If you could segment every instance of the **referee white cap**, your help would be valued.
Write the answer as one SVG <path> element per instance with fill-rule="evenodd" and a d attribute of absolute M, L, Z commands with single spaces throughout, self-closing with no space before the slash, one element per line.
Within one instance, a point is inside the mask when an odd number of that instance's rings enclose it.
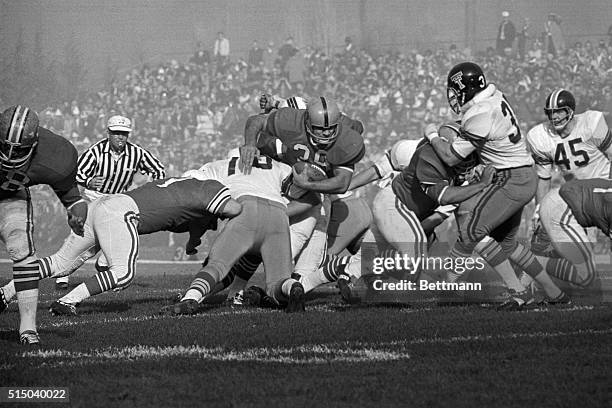
<path fill-rule="evenodd" d="M 132 123 L 130 119 L 119 115 L 115 115 L 108 119 L 107 126 L 108 130 L 113 131 L 132 132 Z"/>

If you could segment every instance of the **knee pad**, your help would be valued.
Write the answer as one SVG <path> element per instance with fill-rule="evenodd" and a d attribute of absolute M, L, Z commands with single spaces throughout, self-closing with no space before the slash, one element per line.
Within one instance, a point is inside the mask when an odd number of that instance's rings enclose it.
<path fill-rule="evenodd" d="M 9 232 L 6 236 L 6 248 L 10 259 L 15 263 L 22 262 L 27 258 L 34 255 L 35 251 L 34 245 L 29 238 L 26 231 L 16 229 Z"/>

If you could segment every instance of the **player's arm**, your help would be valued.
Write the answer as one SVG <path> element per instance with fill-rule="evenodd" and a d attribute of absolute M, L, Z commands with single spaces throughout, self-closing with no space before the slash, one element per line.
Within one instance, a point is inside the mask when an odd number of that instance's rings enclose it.
<path fill-rule="evenodd" d="M 75 159 L 73 170 L 69 175 L 65 176 L 57 175 L 49 184 L 67 211 L 68 223 L 73 232 L 82 237 L 84 233 L 84 227 L 87 217 L 88 206 L 86 201 L 81 196 L 76 179 L 76 149 L 74 161 Z"/>
<path fill-rule="evenodd" d="M 353 175 L 349 186 L 349 190 L 353 190 L 377 180 L 383 179 L 390 176 L 394 171 L 399 171 L 392 157 L 392 153 L 393 149 L 390 149 L 378 160 L 365 170 Z M 399 145 L 403 141 L 399 141 L 394 147 Z"/>
<path fill-rule="evenodd" d="M 207 231 L 216 229 L 217 223 L 217 217 L 208 216 L 189 221 L 187 228 L 187 232 L 189 232 L 189 236 L 188 240 L 185 245 L 185 251 L 187 255 L 193 255 L 197 253 L 197 248 L 201 243 L 201 238 L 205 233 Z"/>
<path fill-rule="evenodd" d="M 313 181 L 309 180 L 307 172 L 297 173 L 294 169 L 293 174 L 293 181 L 295 185 L 306 190 L 329 194 L 340 194 L 344 193 L 348 190 L 353 173 L 353 166 L 338 166 L 333 169 L 334 176 L 329 178 L 317 181 Z"/>
<path fill-rule="evenodd" d="M 372 165 L 365 170 L 360 172 L 356 174 L 352 177 L 349 185 L 348 190 L 353 190 L 360 187 L 382 178 L 381 174 L 378 171 L 375 165 Z"/>
<path fill-rule="evenodd" d="M 92 149 L 88 149 L 78 158 L 77 167 L 76 180 L 78 184 L 88 189 L 90 183 L 93 179 L 95 175 L 96 159 Z"/>
<path fill-rule="evenodd" d="M 319 195 L 311 191 L 299 199 L 292 200 L 288 203 L 287 208 L 287 214 L 289 218 L 299 215 L 311 209 L 320 203 Z"/>
<path fill-rule="evenodd" d="M 245 125 L 244 140 L 244 145 L 240 147 L 240 162 L 239 167 L 242 172 L 246 174 L 250 174 L 253 161 L 259 154 L 259 150 L 257 147 L 257 142 L 258 136 L 266 127 L 269 114 L 257 114 L 248 117 Z"/>
<path fill-rule="evenodd" d="M 441 224 L 441 223 L 448 217 L 438 212 L 434 212 L 433 214 L 421 221 L 421 225 L 424 231 L 427 236 L 434 232 L 435 228 Z"/>
<path fill-rule="evenodd" d="M 467 153 L 465 156 L 461 156 L 459 152 L 454 148 L 455 142 L 452 144 L 437 135 L 437 129 L 434 133 L 426 133 L 426 136 L 433 147 L 436 153 L 442 160 L 447 165 L 452 167 L 458 164 L 466 158 L 474 149 L 472 145 L 467 141 L 460 141 L 463 146 L 461 150 L 465 151 Z M 469 143 L 469 146 L 465 145 Z"/>
<path fill-rule="evenodd" d="M 439 136 L 438 131 L 438 127 L 434 124 L 429 124 L 425 127 L 424 132 L 425 136 L 433 146 L 436 153 L 448 166 L 454 166 L 465 159 L 476 150 L 476 144 L 481 145 L 485 143 L 491 129 L 491 113 L 487 106 L 471 107 L 469 114 L 463 117 L 460 132 L 460 136 L 449 142 Z"/>
<path fill-rule="evenodd" d="M 538 177 L 537 189 L 536 192 L 535 199 L 536 205 L 539 205 L 546 194 L 550 191 L 551 187 L 551 178 L 542 178 Z"/>
<path fill-rule="evenodd" d="M 483 171 L 479 181 L 473 184 L 469 184 L 464 186 L 452 186 L 446 181 L 431 185 L 422 185 L 423 188 L 426 194 L 440 205 L 457 204 L 462 202 L 481 192 L 485 187 L 491 184 L 495 175 L 495 169 L 488 165 Z"/>

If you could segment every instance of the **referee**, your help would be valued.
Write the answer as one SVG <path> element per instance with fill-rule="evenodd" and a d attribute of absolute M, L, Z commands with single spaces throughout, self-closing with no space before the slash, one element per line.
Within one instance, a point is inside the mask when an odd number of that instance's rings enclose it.
<path fill-rule="evenodd" d="M 156 179 L 161 179 L 165 177 L 165 170 L 163 164 L 153 155 L 145 149 L 128 141 L 128 137 L 132 131 L 132 124 L 130 119 L 116 114 L 107 121 L 107 138 L 96 143 L 87 149 L 79 158 L 76 179 L 79 184 L 85 188 L 81 195 L 91 201 L 108 194 L 124 193 L 132 184 L 135 174 L 139 171 Z M 68 277 L 63 277 L 56 280 L 57 288 L 68 289 Z M 97 269 L 107 262 L 101 256 L 96 263 Z"/>

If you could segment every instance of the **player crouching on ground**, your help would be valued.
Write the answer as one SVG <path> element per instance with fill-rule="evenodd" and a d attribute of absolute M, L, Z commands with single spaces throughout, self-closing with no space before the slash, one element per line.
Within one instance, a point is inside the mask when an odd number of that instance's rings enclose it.
<path fill-rule="evenodd" d="M 135 275 L 139 244 L 138 235 L 161 231 L 186 232 L 191 228 L 190 223 L 208 225 L 217 216 L 234 217 L 241 212 L 242 206 L 230 196 L 227 187 L 215 180 L 202 181 L 189 178 L 169 178 L 148 183 L 134 190 L 121 194 L 103 196 L 90 204 L 83 236 L 72 233 L 57 253 L 39 260 L 39 279 L 62 276 L 72 273 L 86 261 L 97 254 L 100 249 L 109 261 L 109 268 L 87 279 L 66 295 L 51 305 L 50 312 L 56 315 L 76 315 L 76 306 L 84 300 L 107 291 L 124 289 L 131 283 Z"/>

